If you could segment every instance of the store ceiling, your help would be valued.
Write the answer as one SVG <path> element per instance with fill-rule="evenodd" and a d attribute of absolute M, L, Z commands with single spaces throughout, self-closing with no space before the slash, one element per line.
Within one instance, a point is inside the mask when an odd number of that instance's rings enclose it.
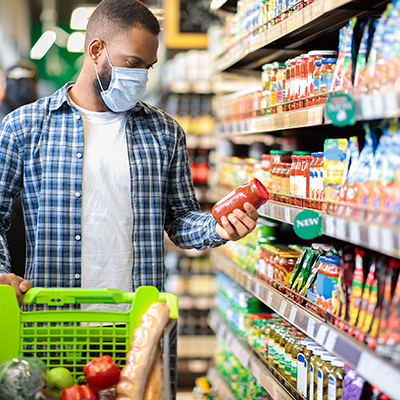
<path fill-rule="evenodd" d="M 97 5 L 100 1 L 80 0 L 56 0 L 56 4 L 58 17 L 58 24 L 61 25 L 65 24 L 69 24 L 72 11 L 77 7 L 81 5 Z M 43 5 L 43 0 L 30 0 L 31 10 L 31 20 L 33 24 L 40 24 L 40 15 L 42 11 Z M 161 0 L 144 0 L 142 1 L 150 7 L 160 7 Z"/>

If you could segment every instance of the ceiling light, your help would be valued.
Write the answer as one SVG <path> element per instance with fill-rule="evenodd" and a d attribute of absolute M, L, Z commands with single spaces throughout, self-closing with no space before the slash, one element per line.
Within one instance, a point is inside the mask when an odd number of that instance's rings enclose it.
<path fill-rule="evenodd" d="M 40 59 L 47 53 L 50 48 L 54 43 L 56 41 L 57 37 L 56 33 L 52 30 L 49 30 L 44 32 L 32 48 L 30 52 L 30 55 L 31 59 Z"/>
<path fill-rule="evenodd" d="M 85 30 L 89 19 L 95 8 L 96 7 L 78 7 L 73 11 L 71 16 L 70 25 L 71 29 L 78 30 Z"/>
<path fill-rule="evenodd" d="M 85 36 L 82 32 L 73 32 L 69 37 L 67 44 L 67 50 L 70 52 L 83 52 L 84 50 Z"/>

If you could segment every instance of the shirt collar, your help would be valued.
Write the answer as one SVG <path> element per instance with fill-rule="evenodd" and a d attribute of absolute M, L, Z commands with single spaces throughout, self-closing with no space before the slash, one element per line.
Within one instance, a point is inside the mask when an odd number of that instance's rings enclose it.
<path fill-rule="evenodd" d="M 76 82 L 68 82 L 51 96 L 50 107 L 50 111 L 55 111 L 59 109 L 66 102 L 70 107 L 74 107 L 73 106 L 68 95 L 68 91 Z M 137 112 L 142 109 L 148 114 L 151 112 L 147 104 L 141 101 L 140 100 L 134 108 L 133 108 L 131 112 Z"/>

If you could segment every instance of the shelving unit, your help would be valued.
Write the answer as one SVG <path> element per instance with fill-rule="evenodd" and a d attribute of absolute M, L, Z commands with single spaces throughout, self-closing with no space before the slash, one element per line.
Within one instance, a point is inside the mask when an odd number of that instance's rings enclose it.
<path fill-rule="evenodd" d="M 249 370 L 275 400 L 295 400 L 296 398 L 289 393 L 280 383 L 267 368 L 257 355 L 248 345 L 237 338 L 229 326 L 214 311 L 210 313 L 209 320 L 209 324 L 216 334 L 218 338 L 223 339 L 225 343 L 229 346 L 231 351 L 239 361 L 242 367 Z"/>
<path fill-rule="evenodd" d="M 232 392 L 222 377 L 213 366 L 208 371 L 207 377 L 209 380 L 212 386 L 218 390 L 218 393 L 222 400 L 238 400 L 237 398 Z"/>
<path fill-rule="evenodd" d="M 363 0 L 316 0 L 310 5 L 306 7 L 292 16 L 270 28 L 221 56 L 217 61 L 216 68 L 220 72 L 239 68 L 254 69 L 258 68 L 262 65 L 273 60 L 285 60 L 302 52 L 298 48 L 305 43 L 326 32 L 347 22 L 350 18 L 364 14 L 366 10 L 372 9 L 378 7 L 387 2 L 381 0 L 377 1 Z"/>
<path fill-rule="evenodd" d="M 329 351 L 335 354 L 357 371 L 370 382 L 383 389 L 387 395 L 396 400 L 400 399 L 400 394 L 397 386 L 400 381 L 400 368 L 382 358 L 364 344 L 356 340 L 315 314 L 289 299 L 283 294 L 249 272 L 245 270 L 223 255 L 217 250 L 212 250 L 211 259 L 215 268 L 234 280 L 268 306 Z M 242 350 L 236 350 L 240 356 Z"/>

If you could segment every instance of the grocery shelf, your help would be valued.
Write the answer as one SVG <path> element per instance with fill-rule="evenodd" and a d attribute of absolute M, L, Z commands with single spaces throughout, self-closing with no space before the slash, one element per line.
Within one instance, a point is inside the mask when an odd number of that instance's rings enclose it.
<path fill-rule="evenodd" d="M 250 371 L 258 381 L 268 392 L 272 396 L 274 400 L 295 400 L 296 398 L 285 389 L 266 367 L 249 345 L 239 340 L 231 328 L 219 317 L 215 311 L 212 311 L 209 316 L 209 325 L 215 332 L 218 338 L 222 338 L 229 347 L 234 356 L 238 359 L 242 367 Z"/>
<path fill-rule="evenodd" d="M 187 146 L 187 148 L 192 149 L 212 149 L 216 147 L 217 145 L 217 138 L 213 135 L 204 135 L 186 134 Z"/>
<path fill-rule="evenodd" d="M 200 310 L 207 310 L 215 307 L 215 296 L 211 295 L 207 296 L 208 295 L 201 296 L 203 295 L 196 296 L 182 295 L 184 296 L 179 296 L 178 300 L 179 304 L 179 310 L 194 310 L 192 309 Z"/>
<path fill-rule="evenodd" d="M 224 137 L 228 138 L 237 135 L 251 135 L 253 134 L 271 132 L 288 129 L 292 129 L 316 126 L 323 124 L 324 106 L 316 106 L 293 111 L 270 115 L 243 119 L 235 121 L 219 123 L 215 124 L 214 132 L 219 138 Z"/>
<path fill-rule="evenodd" d="M 245 43 L 237 46 L 233 49 L 220 57 L 216 62 L 216 69 L 221 72 L 233 68 L 245 68 L 256 69 L 260 67 L 263 63 L 268 62 L 281 58 L 293 56 L 293 51 L 304 43 L 314 38 L 324 32 L 343 25 L 351 18 L 359 15 L 365 12 L 365 9 L 376 7 L 385 1 L 355 0 L 315 0 L 312 4 L 306 7 L 285 20 L 268 29 L 256 36 L 251 38 Z"/>
<path fill-rule="evenodd" d="M 211 260 L 216 269 L 222 272 L 235 281 L 295 326 L 328 350 L 336 355 L 353 368 L 357 370 L 360 374 L 371 383 L 384 390 L 387 395 L 396 400 L 400 400 L 400 394 L 398 390 L 398 382 L 400 382 L 400 368 L 378 355 L 364 344 L 358 341 L 319 316 L 310 312 L 299 304 L 292 301 L 283 294 L 266 283 L 251 273 L 245 270 L 217 250 L 212 250 L 211 255 Z"/>
<path fill-rule="evenodd" d="M 329 203 L 327 212 L 318 211 L 321 217 L 322 234 L 336 239 L 344 241 L 396 258 L 400 258 L 400 225 L 386 224 L 382 223 L 380 219 L 386 213 L 371 212 L 363 208 L 345 204 Z M 293 225 L 297 215 L 308 208 L 294 206 L 271 200 L 258 209 L 260 216 Z M 218 189 L 213 189 L 214 195 L 216 199 L 220 199 L 227 195 L 231 190 L 219 187 Z M 345 214 L 350 214 L 354 212 L 355 216 L 339 215 L 331 210 L 338 208 L 342 208 Z M 398 222 L 399 216 L 391 215 L 391 220 Z M 348 207 L 349 211 L 345 211 Z"/>
<path fill-rule="evenodd" d="M 180 335 L 178 338 L 178 358 L 207 359 L 212 358 L 214 351 L 216 340 L 215 336 L 211 335 Z"/>
<path fill-rule="evenodd" d="M 218 391 L 218 395 L 220 396 L 222 400 L 237 400 L 237 398 L 233 393 L 223 378 L 217 371 L 214 367 L 210 367 L 207 374 L 207 377 L 210 382 L 212 387 Z"/>

